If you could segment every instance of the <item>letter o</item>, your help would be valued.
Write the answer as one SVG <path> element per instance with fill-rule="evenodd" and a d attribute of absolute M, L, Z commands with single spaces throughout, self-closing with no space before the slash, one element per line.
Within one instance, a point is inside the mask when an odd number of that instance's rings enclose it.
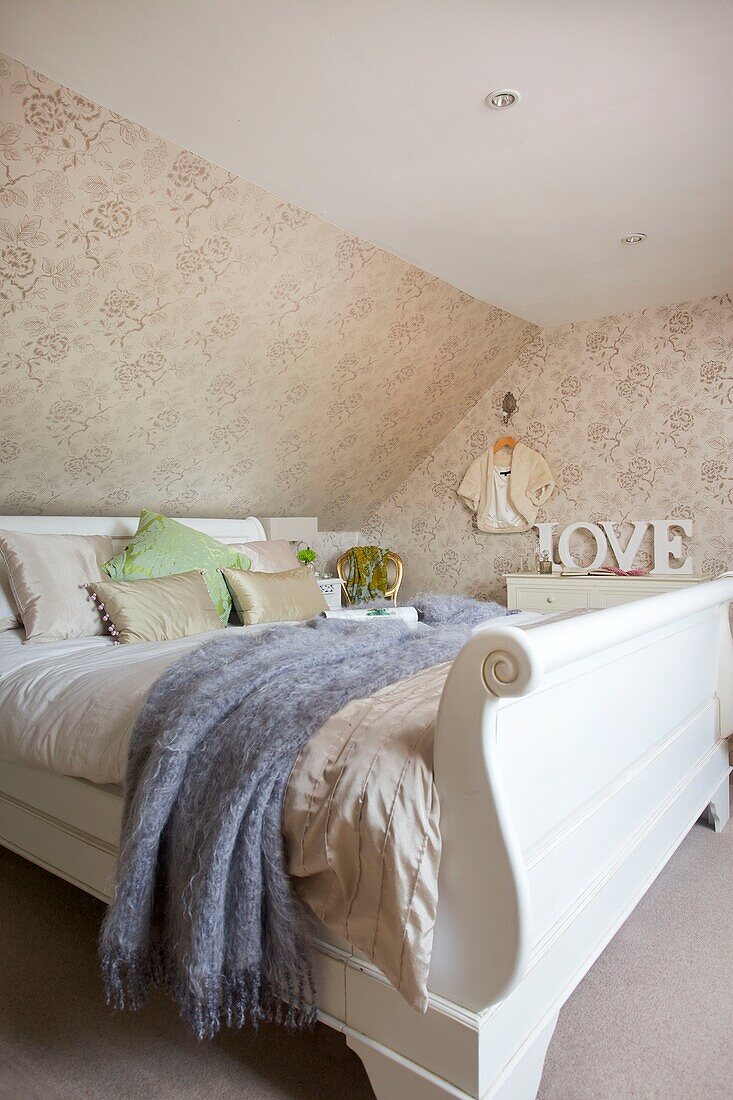
<path fill-rule="evenodd" d="M 596 547 L 596 554 L 588 569 L 598 569 L 605 561 L 608 551 L 606 536 L 600 527 L 596 524 L 583 522 L 575 522 L 566 527 L 560 536 L 558 544 L 558 551 L 561 562 L 566 568 L 580 568 L 572 556 L 570 549 L 570 540 L 573 534 L 579 530 L 587 531 L 595 541 Z"/>

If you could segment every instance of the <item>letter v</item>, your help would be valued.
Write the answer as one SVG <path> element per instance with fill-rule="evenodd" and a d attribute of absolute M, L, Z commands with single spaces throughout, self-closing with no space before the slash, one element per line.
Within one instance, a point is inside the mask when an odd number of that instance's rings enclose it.
<path fill-rule="evenodd" d="M 610 521 L 601 521 L 600 525 L 606 534 L 610 548 L 616 558 L 619 568 L 626 571 L 630 570 L 640 547 L 643 537 L 649 525 L 647 521 L 633 521 L 633 531 L 625 549 L 622 548 L 614 530 L 613 525 Z"/>

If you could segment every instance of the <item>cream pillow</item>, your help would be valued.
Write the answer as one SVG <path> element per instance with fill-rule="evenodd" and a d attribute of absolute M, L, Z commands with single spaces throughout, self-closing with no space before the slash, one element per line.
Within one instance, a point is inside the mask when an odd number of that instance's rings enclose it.
<path fill-rule="evenodd" d="M 15 628 L 17 628 L 20 624 L 17 611 L 17 606 L 11 592 L 7 570 L 3 561 L 0 557 L 0 632 Z"/>
<path fill-rule="evenodd" d="M 311 569 L 306 565 L 283 572 L 262 572 L 225 569 L 221 570 L 232 594 L 234 606 L 243 625 L 290 621 L 303 621 L 314 617 L 327 610 L 328 606 Z"/>
<path fill-rule="evenodd" d="M 85 585 L 101 576 L 101 564 L 115 552 L 111 539 L 105 536 L 34 534 L 0 531 L 0 554 L 6 567 L 11 591 L 26 633 L 26 643 L 52 641 L 102 634 L 99 616 L 88 597 Z"/>
<path fill-rule="evenodd" d="M 224 629 L 201 570 L 155 578 L 123 581 L 102 580 L 88 585 L 89 594 L 97 606 L 97 613 L 104 630 L 121 644 L 169 640 Z"/>
<path fill-rule="evenodd" d="M 259 572 L 280 572 L 299 568 L 301 564 L 293 551 L 290 543 L 286 540 L 264 540 L 238 544 L 231 544 L 231 549 L 246 555 L 251 561 L 251 570 Z"/>

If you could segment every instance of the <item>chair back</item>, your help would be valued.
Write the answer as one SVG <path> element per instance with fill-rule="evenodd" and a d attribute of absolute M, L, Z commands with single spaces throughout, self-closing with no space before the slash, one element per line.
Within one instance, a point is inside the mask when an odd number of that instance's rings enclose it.
<path fill-rule="evenodd" d="M 393 582 L 389 584 L 384 593 L 384 598 L 390 599 L 396 604 L 397 597 L 403 578 L 403 562 L 399 555 L 390 550 L 385 550 L 384 555 L 388 565 L 394 566 L 395 576 Z M 349 565 L 351 558 L 351 549 L 341 555 L 337 563 L 337 573 L 342 584 L 347 605 L 352 602 L 349 596 L 347 585 L 349 580 Z"/>

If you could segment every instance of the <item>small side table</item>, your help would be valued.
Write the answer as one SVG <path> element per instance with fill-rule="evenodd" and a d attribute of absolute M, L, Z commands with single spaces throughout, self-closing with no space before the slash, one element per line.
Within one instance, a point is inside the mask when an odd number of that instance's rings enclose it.
<path fill-rule="evenodd" d="M 329 577 L 327 578 L 316 578 L 322 593 L 330 610 L 336 610 L 341 608 L 342 604 L 342 583 L 338 577 Z"/>

